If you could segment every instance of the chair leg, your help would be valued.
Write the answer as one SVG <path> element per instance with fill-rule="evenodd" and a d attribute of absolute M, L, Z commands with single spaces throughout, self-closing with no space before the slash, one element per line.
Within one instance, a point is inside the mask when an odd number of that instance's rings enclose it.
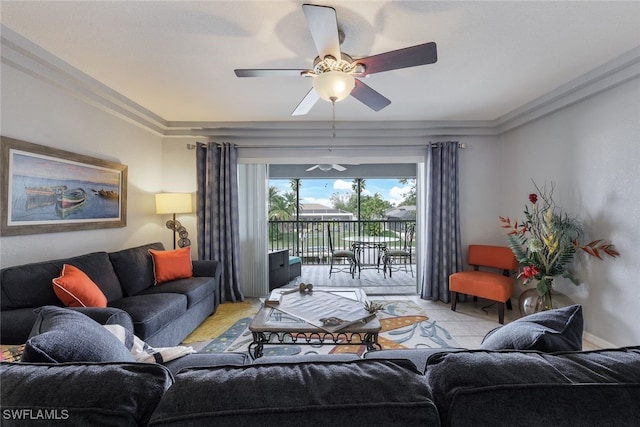
<path fill-rule="evenodd" d="M 510 297 L 508 300 L 507 298 L 506 305 L 509 310 L 512 310 L 512 305 Z"/>
<path fill-rule="evenodd" d="M 498 303 L 498 311 L 499 323 L 503 325 L 504 324 L 504 320 L 505 304 L 504 302 L 500 302 L 502 303 Z"/>
<path fill-rule="evenodd" d="M 451 309 L 452 311 L 456 311 L 457 304 L 458 300 L 458 293 L 453 291 L 451 291 Z"/>

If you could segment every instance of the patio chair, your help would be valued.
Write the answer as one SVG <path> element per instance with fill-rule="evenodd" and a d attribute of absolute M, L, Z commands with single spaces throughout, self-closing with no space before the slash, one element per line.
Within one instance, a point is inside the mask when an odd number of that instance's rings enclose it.
<path fill-rule="evenodd" d="M 412 265 L 412 247 L 415 230 L 415 225 L 408 225 L 405 230 L 404 237 L 404 243 L 402 249 L 386 249 L 384 256 L 384 264 L 383 268 L 388 269 L 389 273 L 389 277 L 391 277 L 394 265 L 396 264 L 395 271 L 399 271 L 400 267 L 399 263 L 403 262 L 405 272 L 410 271 L 413 278 L 414 276 Z M 407 268 L 408 265 L 409 271 Z"/>
<path fill-rule="evenodd" d="M 475 301 L 480 297 L 498 302 L 498 316 L 500 324 L 504 324 L 504 310 L 505 304 L 510 311 L 512 307 L 510 298 L 513 292 L 515 280 L 510 274 L 517 269 L 518 263 L 511 249 L 507 247 L 482 245 L 468 245 L 468 264 L 473 266 L 474 270 L 454 273 L 449 276 L 449 289 L 451 293 L 451 310 L 455 311 L 460 293 L 474 296 Z M 481 271 L 479 267 L 502 270 L 502 274 L 494 271 Z"/>
<path fill-rule="evenodd" d="M 334 264 L 337 260 L 348 261 L 348 269 L 344 267 L 337 267 L 335 271 L 338 272 L 346 272 L 350 273 L 352 278 L 356 277 L 355 276 L 355 272 L 357 263 L 356 260 L 355 253 L 353 250 L 343 249 L 334 249 L 334 246 L 331 234 L 330 225 L 327 225 L 327 232 L 329 244 L 330 267 L 329 278 L 334 270 Z"/>

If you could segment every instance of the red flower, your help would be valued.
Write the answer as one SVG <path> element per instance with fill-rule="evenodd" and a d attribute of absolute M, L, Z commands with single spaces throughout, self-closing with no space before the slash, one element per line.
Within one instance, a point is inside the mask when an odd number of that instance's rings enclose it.
<path fill-rule="evenodd" d="M 535 204 L 537 202 L 537 198 L 538 198 L 537 194 L 533 193 L 529 194 L 529 199 L 532 204 Z"/>
<path fill-rule="evenodd" d="M 522 277 L 526 279 L 534 277 L 538 274 L 540 273 L 540 271 L 536 266 L 530 265 L 529 266 L 525 266 L 522 271 L 521 276 Z"/>

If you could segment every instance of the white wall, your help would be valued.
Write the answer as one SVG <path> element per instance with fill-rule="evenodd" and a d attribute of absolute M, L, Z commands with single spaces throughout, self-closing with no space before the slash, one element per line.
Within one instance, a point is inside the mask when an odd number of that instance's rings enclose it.
<path fill-rule="evenodd" d="M 54 259 L 102 250 L 112 251 L 163 239 L 162 228 L 164 224 L 155 213 L 154 193 L 161 191 L 163 176 L 161 138 L 85 103 L 64 91 L 2 63 L 1 72 L 1 134 L 5 136 L 99 158 L 122 163 L 128 166 L 128 211 L 126 227 L 96 230 L 0 237 L 0 262 L 2 267 L 50 259 Z"/>
<path fill-rule="evenodd" d="M 495 137 L 465 137 L 458 139 L 468 147 L 459 151 L 459 178 L 461 235 L 464 259 L 466 260 L 466 248 L 470 244 L 504 245 L 505 241 L 500 232 L 498 216 L 500 215 L 499 204 L 501 196 L 499 191 L 500 181 L 500 175 L 499 146 Z"/>
<path fill-rule="evenodd" d="M 615 345 L 637 345 L 640 341 L 640 251 L 638 247 L 640 239 L 640 129 L 640 80 L 636 79 L 571 106 L 503 135 L 500 139 L 500 204 L 503 215 L 521 219 L 528 194 L 534 190 L 530 178 L 539 184 L 554 181 L 557 186 L 554 196 L 557 205 L 580 218 L 583 222 L 588 239 L 607 239 L 614 243 L 621 254 L 619 258 L 600 261 L 594 258 L 582 257 L 576 267 L 584 284 L 577 287 L 565 279 L 559 279 L 558 288 L 583 305 L 586 331 Z"/>
<path fill-rule="evenodd" d="M 163 157 L 162 166 L 162 192 L 192 193 L 193 213 L 177 214 L 176 218 L 187 230 L 191 244 L 192 259 L 197 259 L 197 249 L 196 194 L 197 187 L 196 172 L 196 150 L 186 148 L 197 144 L 198 138 L 164 138 L 162 146 Z M 162 227 L 162 241 L 167 249 L 173 247 L 173 232 L 164 225 L 171 215 L 158 216 L 158 220 Z"/>

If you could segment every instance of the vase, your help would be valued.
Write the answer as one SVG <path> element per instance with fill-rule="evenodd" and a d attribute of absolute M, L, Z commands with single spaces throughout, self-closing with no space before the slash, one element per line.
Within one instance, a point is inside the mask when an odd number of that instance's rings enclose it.
<path fill-rule="evenodd" d="M 519 298 L 519 307 L 521 316 L 524 316 L 543 311 L 560 308 L 575 304 L 568 296 L 554 289 L 552 285 L 548 287 L 549 291 L 544 295 L 540 296 L 537 291 L 536 287 L 529 288 L 522 293 Z"/>

